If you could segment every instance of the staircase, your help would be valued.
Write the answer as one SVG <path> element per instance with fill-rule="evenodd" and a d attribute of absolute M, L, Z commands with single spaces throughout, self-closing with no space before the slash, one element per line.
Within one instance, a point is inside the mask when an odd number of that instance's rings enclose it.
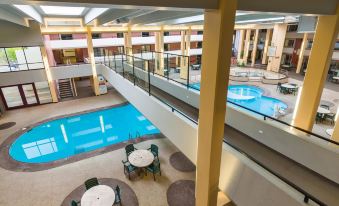
<path fill-rule="evenodd" d="M 74 96 L 73 90 L 71 82 L 71 79 L 59 79 L 58 81 L 59 95 L 61 99 L 72 97 Z"/>

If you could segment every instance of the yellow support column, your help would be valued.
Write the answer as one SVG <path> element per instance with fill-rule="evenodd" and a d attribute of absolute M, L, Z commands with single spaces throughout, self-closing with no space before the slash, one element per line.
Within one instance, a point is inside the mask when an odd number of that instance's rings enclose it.
<path fill-rule="evenodd" d="M 303 61 L 305 50 L 307 45 L 308 35 L 307 33 L 304 33 L 302 44 L 300 50 L 298 61 L 297 67 L 296 69 L 296 73 L 300 73 Z"/>
<path fill-rule="evenodd" d="M 257 48 L 259 33 L 259 29 L 256 29 L 255 32 L 254 41 L 253 45 L 252 56 L 251 56 L 252 58 L 251 67 L 254 67 L 255 62 L 256 58 Z"/>
<path fill-rule="evenodd" d="M 185 35 L 186 37 L 186 31 L 181 31 L 181 46 L 180 44 L 181 49 L 181 53 L 182 57 L 180 59 L 180 78 L 185 79 L 186 81 L 187 77 L 188 68 L 187 65 L 187 58 L 183 57 L 186 55 L 186 43 L 185 39 L 186 41 Z"/>
<path fill-rule="evenodd" d="M 244 64 L 247 65 L 248 57 L 249 53 L 250 41 L 251 30 L 249 29 L 247 30 L 246 31 L 246 35 L 245 40 L 243 60 Z"/>
<path fill-rule="evenodd" d="M 57 89 L 56 84 L 52 77 L 51 70 L 50 72 L 50 67 L 47 55 L 47 52 L 45 47 L 40 47 L 43 60 L 45 68 L 45 72 L 46 72 L 47 79 L 49 86 L 52 99 L 53 102 L 58 102 L 58 100 Z"/>
<path fill-rule="evenodd" d="M 128 62 L 131 63 L 132 63 L 132 58 L 131 56 L 133 55 L 132 46 L 132 34 L 130 26 L 128 26 L 128 31 L 124 33 L 124 51 L 126 55 L 130 55 L 129 56 L 127 59 Z"/>
<path fill-rule="evenodd" d="M 182 55 L 186 56 L 184 57 L 181 57 L 181 65 L 180 74 L 180 78 L 185 79 L 187 79 L 187 74 L 189 67 L 188 57 L 187 56 L 190 56 L 191 31 L 191 27 L 188 27 L 190 28 L 186 31 L 182 31 L 181 34 L 181 49 Z"/>
<path fill-rule="evenodd" d="M 93 45 L 92 36 L 91 28 L 88 25 L 87 30 L 87 42 L 88 54 L 90 61 L 92 69 L 93 83 L 94 91 L 95 95 L 100 95 L 99 90 L 99 84 L 97 75 L 96 66 L 94 55 Z"/>
<path fill-rule="evenodd" d="M 307 70 L 298 103 L 296 106 L 295 112 L 293 116 L 293 124 L 298 127 L 311 131 L 313 127 L 317 111 L 324 86 L 328 72 L 331 60 L 336 39 L 338 34 L 339 24 L 339 4 L 336 11 L 336 15 L 322 16 L 318 17 L 318 21 L 311 51 L 308 63 Z"/>
<path fill-rule="evenodd" d="M 267 55 L 268 51 L 268 48 L 270 44 L 272 35 L 272 29 L 267 29 L 265 40 L 264 51 L 263 50 L 262 64 L 267 64 L 268 59 Z"/>
<path fill-rule="evenodd" d="M 162 28 L 159 32 L 155 32 L 155 51 L 160 53 L 155 53 L 155 72 L 160 75 L 163 76 L 164 76 L 164 40 L 163 30 Z"/>
<path fill-rule="evenodd" d="M 285 39 L 287 28 L 287 24 L 275 24 L 274 26 L 272 38 L 271 46 L 275 47 L 275 56 L 269 57 L 267 68 L 267 70 L 277 72 L 279 72 L 280 69 L 281 59 L 283 51 Z"/>
<path fill-rule="evenodd" d="M 196 181 L 196 206 L 216 206 L 217 202 L 218 187 L 219 181 L 222 146 L 224 131 L 224 126 L 226 103 L 227 87 L 230 68 L 232 41 L 237 4 L 237 0 L 220 0 L 218 10 L 206 10 L 204 14 L 204 38 L 202 58 L 202 67 L 207 69 L 202 69 L 201 82 L 200 103 L 198 133 L 197 169 Z"/>
<path fill-rule="evenodd" d="M 240 30 L 239 44 L 238 46 L 237 61 L 237 62 L 241 64 L 243 61 L 244 49 L 243 51 L 244 47 L 244 44 L 245 30 Z"/>

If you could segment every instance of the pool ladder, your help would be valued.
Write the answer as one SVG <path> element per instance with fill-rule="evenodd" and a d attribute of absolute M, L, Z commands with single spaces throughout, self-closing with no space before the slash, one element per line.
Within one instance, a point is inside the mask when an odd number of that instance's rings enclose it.
<path fill-rule="evenodd" d="M 129 133 L 128 141 L 129 140 L 137 139 L 141 137 L 140 133 L 137 131 L 136 132 L 135 136 L 133 139 L 133 134 L 131 133 Z"/>

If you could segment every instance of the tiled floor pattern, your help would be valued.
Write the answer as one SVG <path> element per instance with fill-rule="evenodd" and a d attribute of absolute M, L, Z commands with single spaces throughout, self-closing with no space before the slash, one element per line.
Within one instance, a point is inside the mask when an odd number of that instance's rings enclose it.
<path fill-rule="evenodd" d="M 163 206 L 167 205 L 166 192 L 170 184 L 178 180 L 186 179 L 187 180 L 195 180 L 195 172 L 184 173 L 178 171 L 171 166 L 169 162 L 169 157 L 178 150 L 168 139 L 162 138 L 138 143 L 137 148 L 148 148 L 151 144 L 155 144 L 159 146 L 162 176 L 153 181 L 153 176 L 148 176 L 134 181 L 130 181 L 124 175 L 121 160 L 126 159 L 124 149 L 120 149 L 107 153 L 52 169 L 36 172 L 13 172 L 0 168 L 0 205 L 9 206 L 15 205 L 18 206 L 24 205 L 35 206 L 53 206 L 60 205 L 67 195 L 86 180 L 92 177 L 105 178 L 115 178 L 125 182 L 134 190 L 138 198 L 139 205 L 144 206 Z M 7 112 L 4 117 L 0 119 L 0 124 L 5 122 L 12 121 L 18 122 L 15 126 L 6 130 L 1 130 L 0 143 L 15 131 L 29 124 L 40 121 L 44 119 L 69 113 L 74 113 L 99 107 L 103 107 L 124 102 L 126 101 L 122 96 L 113 91 L 106 95 L 95 97 L 91 97 L 62 102 L 57 104 L 51 104 L 23 109 L 15 110 Z"/>

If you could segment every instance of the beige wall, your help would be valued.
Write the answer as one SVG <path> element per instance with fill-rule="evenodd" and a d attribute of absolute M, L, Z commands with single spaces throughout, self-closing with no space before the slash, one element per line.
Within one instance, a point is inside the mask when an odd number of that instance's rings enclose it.
<path fill-rule="evenodd" d="M 40 32 L 40 28 L 39 24 L 33 21 L 30 21 L 30 27 L 26 27 L 22 26 L 9 22 L 1 20 L 0 21 L 0 26 L 1 30 L 0 35 L 0 47 L 6 47 L 27 46 L 43 46 L 43 40 L 42 36 Z"/>

